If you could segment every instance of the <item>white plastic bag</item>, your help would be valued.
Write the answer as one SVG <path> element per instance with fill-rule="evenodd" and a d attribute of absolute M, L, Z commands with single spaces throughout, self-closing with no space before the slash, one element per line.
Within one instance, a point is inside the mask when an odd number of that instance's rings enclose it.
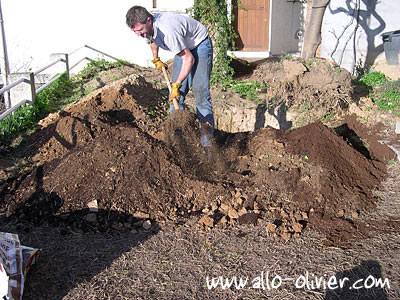
<path fill-rule="evenodd" d="M 24 281 L 27 273 L 31 265 L 35 263 L 40 253 L 39 249 L 27 247 L 21 245 L 17 234 L 0 232 L 0 261 L 8 277 L 8 298 L 4 299 L 17 300 L 21 300 L 23 295 Z M 1 287 L 5 280 L 4 276 L 0 285 Z"/>
<path fill-rule="evenodd" d="M 8 282 L 9 282 L 7 274 L 2 264 L 0 262 L 0 299 L 3 300 L 8 300 Z"/>

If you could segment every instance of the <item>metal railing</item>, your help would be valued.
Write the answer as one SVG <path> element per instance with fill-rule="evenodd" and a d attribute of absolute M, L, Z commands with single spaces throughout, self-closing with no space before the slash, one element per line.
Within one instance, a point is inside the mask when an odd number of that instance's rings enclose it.
<path fill-rule="evenodd" d="M 87 45 L 84 45 L 68 54 L 62 53 L 56 55 L 62 56 L 49 64 L 39 69 L 34 72 L 29 72 L 29 78 L 21 78 L 7 85 L 0 89 L 0 96 L 22 83 L 30 85 L 31 95 L 31 99 L 23 99 L 12 106 L 11 103 L 11 99 L 7 98 L 9 102 L 6 110 L 0 116 L 0 121 L 12 113 L 21 106 L 25 104 L 34 104 L 36 98 L 36 94 L 40 92 L 44 89 L 49 86 L 62 76 L 63 73 L 59 74 L 55 76 L 43 85 L 40 88 L 36 89 L 35 82 L 35 75 L 36 75 L 53 66 L 59 63 L 65 63 L 67 79 L 70 75 L 70 71 L 78 65 L 83 61 L 87 60 L 94 61 L 94 60 L 88 57 L 83 57 L 73 65 L 70 68 L 69 63 L 69 57 L 75 53 L 79 50 L 83 48 L 87 48 L 102 55 L 110 58 L 115 60 L 119 60 L 118 59 L 108 54 Z"/>

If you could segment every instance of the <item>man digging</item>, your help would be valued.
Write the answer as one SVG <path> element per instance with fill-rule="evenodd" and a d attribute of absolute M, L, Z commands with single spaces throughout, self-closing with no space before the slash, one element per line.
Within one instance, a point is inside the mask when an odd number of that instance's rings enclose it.
<path fill-rule="evenodd" d="M 171 89 L 169 97 L 171 114 L 175 108 L 172 103 L 173 98 L 178 99 L 179 108 L 184 109 L 184 100 L 191 86 L 193 86 L 196 108 L 196 113 L 200 121 L 201 144 L 205 147 L 211 146 L 211 138 L 214 132 L 214 120 L 210 92 L 209 81 L 212 68 L 213 50 L 212 43 L 206 27 L 195 19 L 182 15 L 167 13 L 157 13 L 153 15 L 148 12 L 144 7 L 138 6 L 134 6 L 128 10 L 126 17 L 126 22 L 130 29 L 140 36 L 149 40 L 155 66 L 157 70 L 167 66 L 158 56 L 159 47 L 175 54 L 172 72 L 172 80 Z"/>

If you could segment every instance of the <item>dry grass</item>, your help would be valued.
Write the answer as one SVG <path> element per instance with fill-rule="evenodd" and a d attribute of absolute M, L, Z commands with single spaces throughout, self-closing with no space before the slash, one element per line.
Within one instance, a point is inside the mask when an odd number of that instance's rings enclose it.
<path fill-rule="evenodd" d="M 224 230 L 214 230 L 205 233 L 197 230 L 194 218 L 183 226 L 165 224 L 159 232 L 108 236 L 102 235 L 69 235 L 61 238 L 56 229 L 46 228 L 37 228 L 24 237 L 25 243 L 43 248 L 42 255 L 37 265 L 32 269 L 27 281 L 24 299 L 204 299 L 399 299 L 399 287 L 397 281 L 400 276 L 399 237 L 398 233 L 381 233 L 372 238 L 355 242 L 353 249 L 345 249 L 323 246 L 324 237 L 310 229 L 300 238 L 286 242 L 273 238 L 265 229 L 265 224 L 232 227 Z M 263 271 L 269 273 L 270 282 L 276 274 L 284 278 L 296 278 L 307 273 L 326 278 L 334 276 L 338 279 L 348 277 L 352 282 L 372 275 L 377 278 L 388 278 L 392 288 L 384 290 L 378 288 L 354 290 L 345 289 L 340 290 L 296 288 L 293 281 L 284 281 L 279 288 L 268 290 L 246 288 L 238 289 L 207 288 L 206 277 L 215 277 L 222 276 L 226 278 L 248 278 L 248 286 L 254 284 L 253 280 Z"/>

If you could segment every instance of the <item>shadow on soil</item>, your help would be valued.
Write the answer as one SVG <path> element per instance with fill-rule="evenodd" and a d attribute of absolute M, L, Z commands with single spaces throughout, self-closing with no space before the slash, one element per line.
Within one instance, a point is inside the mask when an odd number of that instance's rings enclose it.
<path fill-rule="evenodd" d="M 89 281 L 105 269 L 110 267 L 114 260 L 118 259 L 126 252 L 142 243 L 160 230 L 158 224 L 151 220 L 151 228 L 144 230 L 143 224 L 146 219 L 138 218 L 128 214 L 113 210 L 104 210 L 100 209 L 96 212 L 92 212 L 88 209 L 76 210 L 69 212 L 59 212 L 65 201 L 54 192 L 46 192 L 43 188 L 43 170 L 40 166 L 36 173 L 36 186 L 34 192 L 25 202 L 18 205 L 13 211 L 12 215 L 8 217 L 4 216 L 0 217 L 0 231 L 18 233 L 22 245 L 39 248 L 41 252 L 37 263 L 33 265 L 27 276 L 24 291 L 24 299 L 47 299 L 62 300 L 70 290 L 76 287 L 81 283 Z"/>
<path fill-rule="evenodd" d="M 347 124 L 344 124 L 335 128 L 334 127 L 335 132 L 345 140 L 347 144 L 348 144 L 360 153 L 365 157 L 370 160 L 371 156 L 367 147 L 360 137 L 359 137 L 355 131 L 349 128 Z"/>
<path fill-rule="evenodd" d="M 373 300 L 388 300 L 387 294 L 384 288 L 390 288 L 385 282 L 385 278 L 382 278 L 382 269 L 379 263 L 373 260 L 367 260 L 365 261 L 361 261 L 360 265 L 350 270 L 336 273 L 335 278 L 337 281 L 337 289 L 330 289 L 326 294 L 324 300 L 354 299 Z M 341 281 L 343 286 L 339 286 Z"/>
<path fill-rule="evenodd" d="M 274 117 L 279 125 L 279 129 L 289 130 L 292 126 L 292 121 L 287 121 L 287 113 L 288 107 L 283 103 L 278 106 L 267 104 L 264 100 L 264 102 L 257 105 L 256 112 L 256 122 L 255 120 L 254 130 L 260 129 L 266 127 L 266 123 L 265 114 L 267 111 L 270 116 Z"/>
<path fill-rule="evenodd" d="M 256 68 L 259 65 L 266 62 L 279 62 L 281 58 L 277 57 L 271 57 L 267 58 L 244 59 L 242 59 L 238 58 L 234 59 L 230 62 L 230 66 L 234 69 L 234 74 L 233 78 L 239 80 L 243 80 L 247 78 L 245 77 L 251 76 L 253 72 Z"/>

